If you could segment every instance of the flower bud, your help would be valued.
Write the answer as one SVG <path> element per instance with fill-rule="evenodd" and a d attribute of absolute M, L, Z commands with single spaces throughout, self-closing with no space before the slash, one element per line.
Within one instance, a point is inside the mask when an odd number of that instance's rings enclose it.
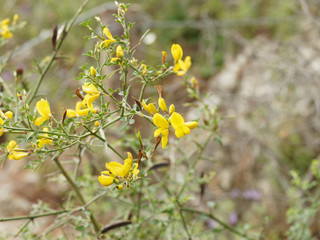
<path fill-rule="evenodd" d="M 95 121 L 94 125 L 96 126 L 94 127 L 99 127 L 100 125 L 99 121 Z"/>
<path fill-rule="evenodd" d="M 96 76 L 96 72 L 97 73 L 95 68 L 94 67 L 90 67 L 90 74 L 94 77 Z"/>
<path fill-rule="evenodd" d="M 167 112 L 168 111 L 165 101 L 161 96 L 158 100 L 158 103 L 159 107 L 163 110 L 161 111 Z"/>
<path fill-rule="evenodd" d="M 169 108 L 169 110 L 170 116 L 174 111 L 175 113 L 175 107 L 172 103 Z"/>

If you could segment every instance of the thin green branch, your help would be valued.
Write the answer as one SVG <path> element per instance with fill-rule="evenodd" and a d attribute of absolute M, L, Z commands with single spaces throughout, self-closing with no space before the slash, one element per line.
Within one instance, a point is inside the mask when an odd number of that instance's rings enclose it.
<path fill-rule="evenodd" d="M 76 13 L 71 20 L 68 26 L 65 25 L 63 31 L 62 36 L 56 46 L 56 47 L 51 55 L 50 59 L 45 66 L 44 70 L 42 72 L 37 81 L 34 89 L 31 94 L 28 98 L 28 104 L 30 105 L 37 93 L 43 80 L 51 66 L 53 62 L 56 58 L 56 56 L 59 50 L 60 49 L 65 38 L 71 29 L 77 17 L 80 15 L 84 8 L 90 0 L 85 0 Z"/>
<path fill-rule="evenodd" d="M 253 240 L 255 239 L 248 236 L 248 235 L 239 231 L 233 227 L 225 223 L 224 222 L 213 215 L 209 213 L 208 213 L 198 210 L 190 208 L 184 208 L 184 207 L 180 210 L 187 212 L 199 214 L 203 215 L 211 219 L 212 219 L 222 226 L 222 227 L 231 232 L 237 235 L 247 239 L 249 240 Z"/>
<path fill-rule="evenodd" d="M 80 191 L 80 190 L 76 184 L 70 176 L 66 171 L 63 166 L 60 162 L 57 155 L 53 159 L 56 164 L 61 172 L 64 176 L 73 189 L 77 197 L 81 203 L 81 204 L 85 205 L 86 204 L 85 200 Z M 91 212 L 90 217 L 90 219 L 94 227 L 96 234 L 98 234 L 100 230 L 99 227 L 99 226 L 95 218 Z"/>
<path fill-rule="evenodd" d="M 24 216 L 11 217 L 5 218 L 0 218 L 0 222 L 13 221 L 18 220 L 22 220 L 26 219 L 33 220 L 37 218 L 49 216 L 53 215 L 57 215 L 68 212 L 67 210 L 60 210 L 62 211 L 57 211 L 46 213 L 34 215 Z"/>

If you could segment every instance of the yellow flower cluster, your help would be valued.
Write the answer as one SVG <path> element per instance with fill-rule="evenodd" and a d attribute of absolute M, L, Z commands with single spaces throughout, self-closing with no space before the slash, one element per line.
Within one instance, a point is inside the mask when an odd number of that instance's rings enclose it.
<path fill-rule="evenodd" d="M 178 44 L 173 44 L 171 48 L 171 52 L 173 57 L 175 61 L 174 72 L 179 76 L 184 76 L 191 66 L 191 57 L 189 56 L 186 57 L 185 60 L 182 60 L 183 55 L 183 51 L 180 45 Z"/>
<path fill-rule="evenodd" d="M 13 37 L 13 35 L 11 31 L 10 32 L 10 27 L 9 25 L 11 21 L 9 18 L 7 18 L 3 20 L 0 23 L 0 36 L 1 36 L 6 39 L 9 39 Z M 10 26 L 14 26 L 18 20 L 19 17 L 18 14 L 15 14 L 13 17 L 12 25 Z"/>
<path fill-rule="evenodd" d="M 154 137 L 157 137 L 161 135 L 162 148 L 165 148 L 168 142 L 169 126 L 171 125 L 175 131 L 175 135 L 180 138 L 186 135 L 190 134 L 190 129 L 194 129 L 198 124 L 196 121 L 186 122 L 180 113 L 175 112 L 175 107 L 172 103 L 169 108 L 169 112 L 166 104 L 164 99 L 161 96 L 158 101 L 159 108 L 164 112 L 165 116 L 161 115 L 154 105 L 151 103 L 147 105 L 143 99 L 143 108 L 149 113 L 153 116 L 153 123 L 159 128 L 154 131 Z"/>
<path fill-rule="evenodd" d="M 12 119 L 13 115 L 14 114 L 10 111 L 8 111 L 4 114 L 0 109 L 0 136 L 2 136 L 4 132 L 4 128 L 3 130 L 2 126 L 4 123 L 3 117 L 5 119 Z"/>
<path fill-rule="evenodd" d="M 130 186 L 130 182 L 131 182 L 136 179 L 137 179 L 140 171 L 138 168 L 138 164 L 136 163 L 132 164 L 133 158 L 131 153 L 127 152 L 128 157 L 124 160 L 124 164 L 123 165 L 117 162 L 113 162 L 107 163 L 105 164 L 107 170 L 102 172 L 98 179 L 100 183 L 104 186 L 109 186 L 113 184 L 113 183 L 117 184 L 117 188 L 118 190 L 122 189 L 125 184 L 128 188 Z"/>
<path fill-rule="evenodd" d="M 71 118 L 82 116 L 86 116 L 90 114 L 88 113 L 96 113 L 97 111 L 93 106 L 93 102 L 99 97 L 101 93 L 98 90 L 92 83 L 86 82 L 82 87 L 83 92 L 87 93 L 86 94 L 86 95 L 82 102 L 78 102 L 77 101 L 75 110 L 71 109 L 67 109 L 67 116 Z"/>
<path fill-rule="evenodd" d="M 29 153 L 22 149 L 19 149 L 17 143 L 13 140 L 11 140 L 8 144 L 6 148 L 7 148 L 8 154 L 8 158 L 11 160 L 19 160 L 29 155 Z"/>

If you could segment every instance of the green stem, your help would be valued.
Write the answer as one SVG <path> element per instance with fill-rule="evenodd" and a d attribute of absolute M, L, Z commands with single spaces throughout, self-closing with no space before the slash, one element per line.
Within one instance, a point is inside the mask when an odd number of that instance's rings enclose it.
<path fill-rule="evenodd" d="M 211 132 L 211 133 L 207 138 L 203 144 L 202 144 L 200 149 L 196 157 L 191 166 L 191 169 L 194 169 L 197 163 L 201 157 L 206 147 L 210 141 L 211 138 L 214 134 L 214 132 Z M 186 185 L 187 186 L 189 182 L 188 180 L 185 180 L 177 196 L 178 196 L 179 199 L 181 195 L 185 189 Z"/>
<path fill-rule="evenodd" d="M 183 215 L 182 206 L 179 201 L 178 197 L 176 196 L 175 195 L 175 199 L 179 209 L 179 214 L 181 218 L 183 225 L 184 228 L 190 240 L 191 238 L 192 240 L 192 236 L 190 235 L 186 221 Z"/>
<path fill-rule="evenodd" d="M 69 25 L 64 27 L 62 36 L 52 54 L 51 55 L 50 60 L 46 65 L 44 69 L 38 79 L 35 86 L 34 90 L 27 101 L 29 106 L 35 97 L 44 78 L 52 64 L 55 59 L 58 52 L 61 47 L 64 40 L 74 23 L 76 19 L 81 13 L 89 1 L 90 0 L 85 0 L 76 13 L 71 20 Z"/>
<path fill-rule="evenodd" d="M 12 221 L 19 220 L 27 219 L 32 220 L 37 218 L 49 216 L 53 215 L 57 215 L 68 212 L 67 210 L 60 210 L 62 211 L 57 211 L 46 213 L 34 215 L 26 216 L 21 216 L 5 218 L 0 218 L 0 222 Z"/>
<path fill-rule="evenodd" d="M 90 135 L 93 135 L 103 142 L 105 142 L 107 141 L 96 133 L 98 132 L 94 132 L 89 129 L 86 125 L 84 125 L 82 126 L 92 134 Z M 122 159 L 125 160 L 125 157 L 124 157 L 115 149 L 108 143 L 107 142 L 107 146 Z"/>
<path fill-rule="evenodd" d="M 80 191 L 78 187 L 73 180 L 66 171 L 63 166 L 60 162 L 57 155 L 53 159 L 56 164 L 66 179 L 73 189 L 77 197 L 81 203 L 81 204 L 85 205 L 86 203 L 86 202 Z M 94 227 L 96 234 L 99 234 L 100 228 L 99 230 L 99 226 L 95 218 L 91 212 L 90 217 L 90 219 Z"/>
<path fill-rule="evenodd" d="M 144 94 L 145 89 L 147 85 L 147 82 L 144 82 L 142 87 L 141 90 L 139 98 L 140 103 L 141 102 Z"/>
<path fill-rule="evenodd" d="M 182 211 L 194 213 L 203 215 L 207 217 L 212 219 L 218 223 L 227 230 L 237 235 L 247 239 L 250 240 L 255 240 L 244 233 L 241 232 L 229 225 L 225 223 L 224 222 L 213 215 L 202 211 L 190 208 L 181 208 Z"/>

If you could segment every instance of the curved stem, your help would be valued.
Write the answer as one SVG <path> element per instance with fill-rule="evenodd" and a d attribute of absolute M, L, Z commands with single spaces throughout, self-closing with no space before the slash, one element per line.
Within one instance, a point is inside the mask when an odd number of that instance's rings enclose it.
<path fill-rule="evenodd" d="M 81 204 L 85 205 L 86 203 L 86 202 L 80 191 L 78 187 L 70 176 L 66 171 L 63 166 L 60 162 L 57 155 L 53 159 L 56 164 L 66 179 L 73 189 L 77 197 L 81 203 Z M 94 227 L 96 234 L 99 234 L 100 228 L 99 230 L 99 226 L 95 218 L 91 212 L 90 217 L 90 219 Z"/>

